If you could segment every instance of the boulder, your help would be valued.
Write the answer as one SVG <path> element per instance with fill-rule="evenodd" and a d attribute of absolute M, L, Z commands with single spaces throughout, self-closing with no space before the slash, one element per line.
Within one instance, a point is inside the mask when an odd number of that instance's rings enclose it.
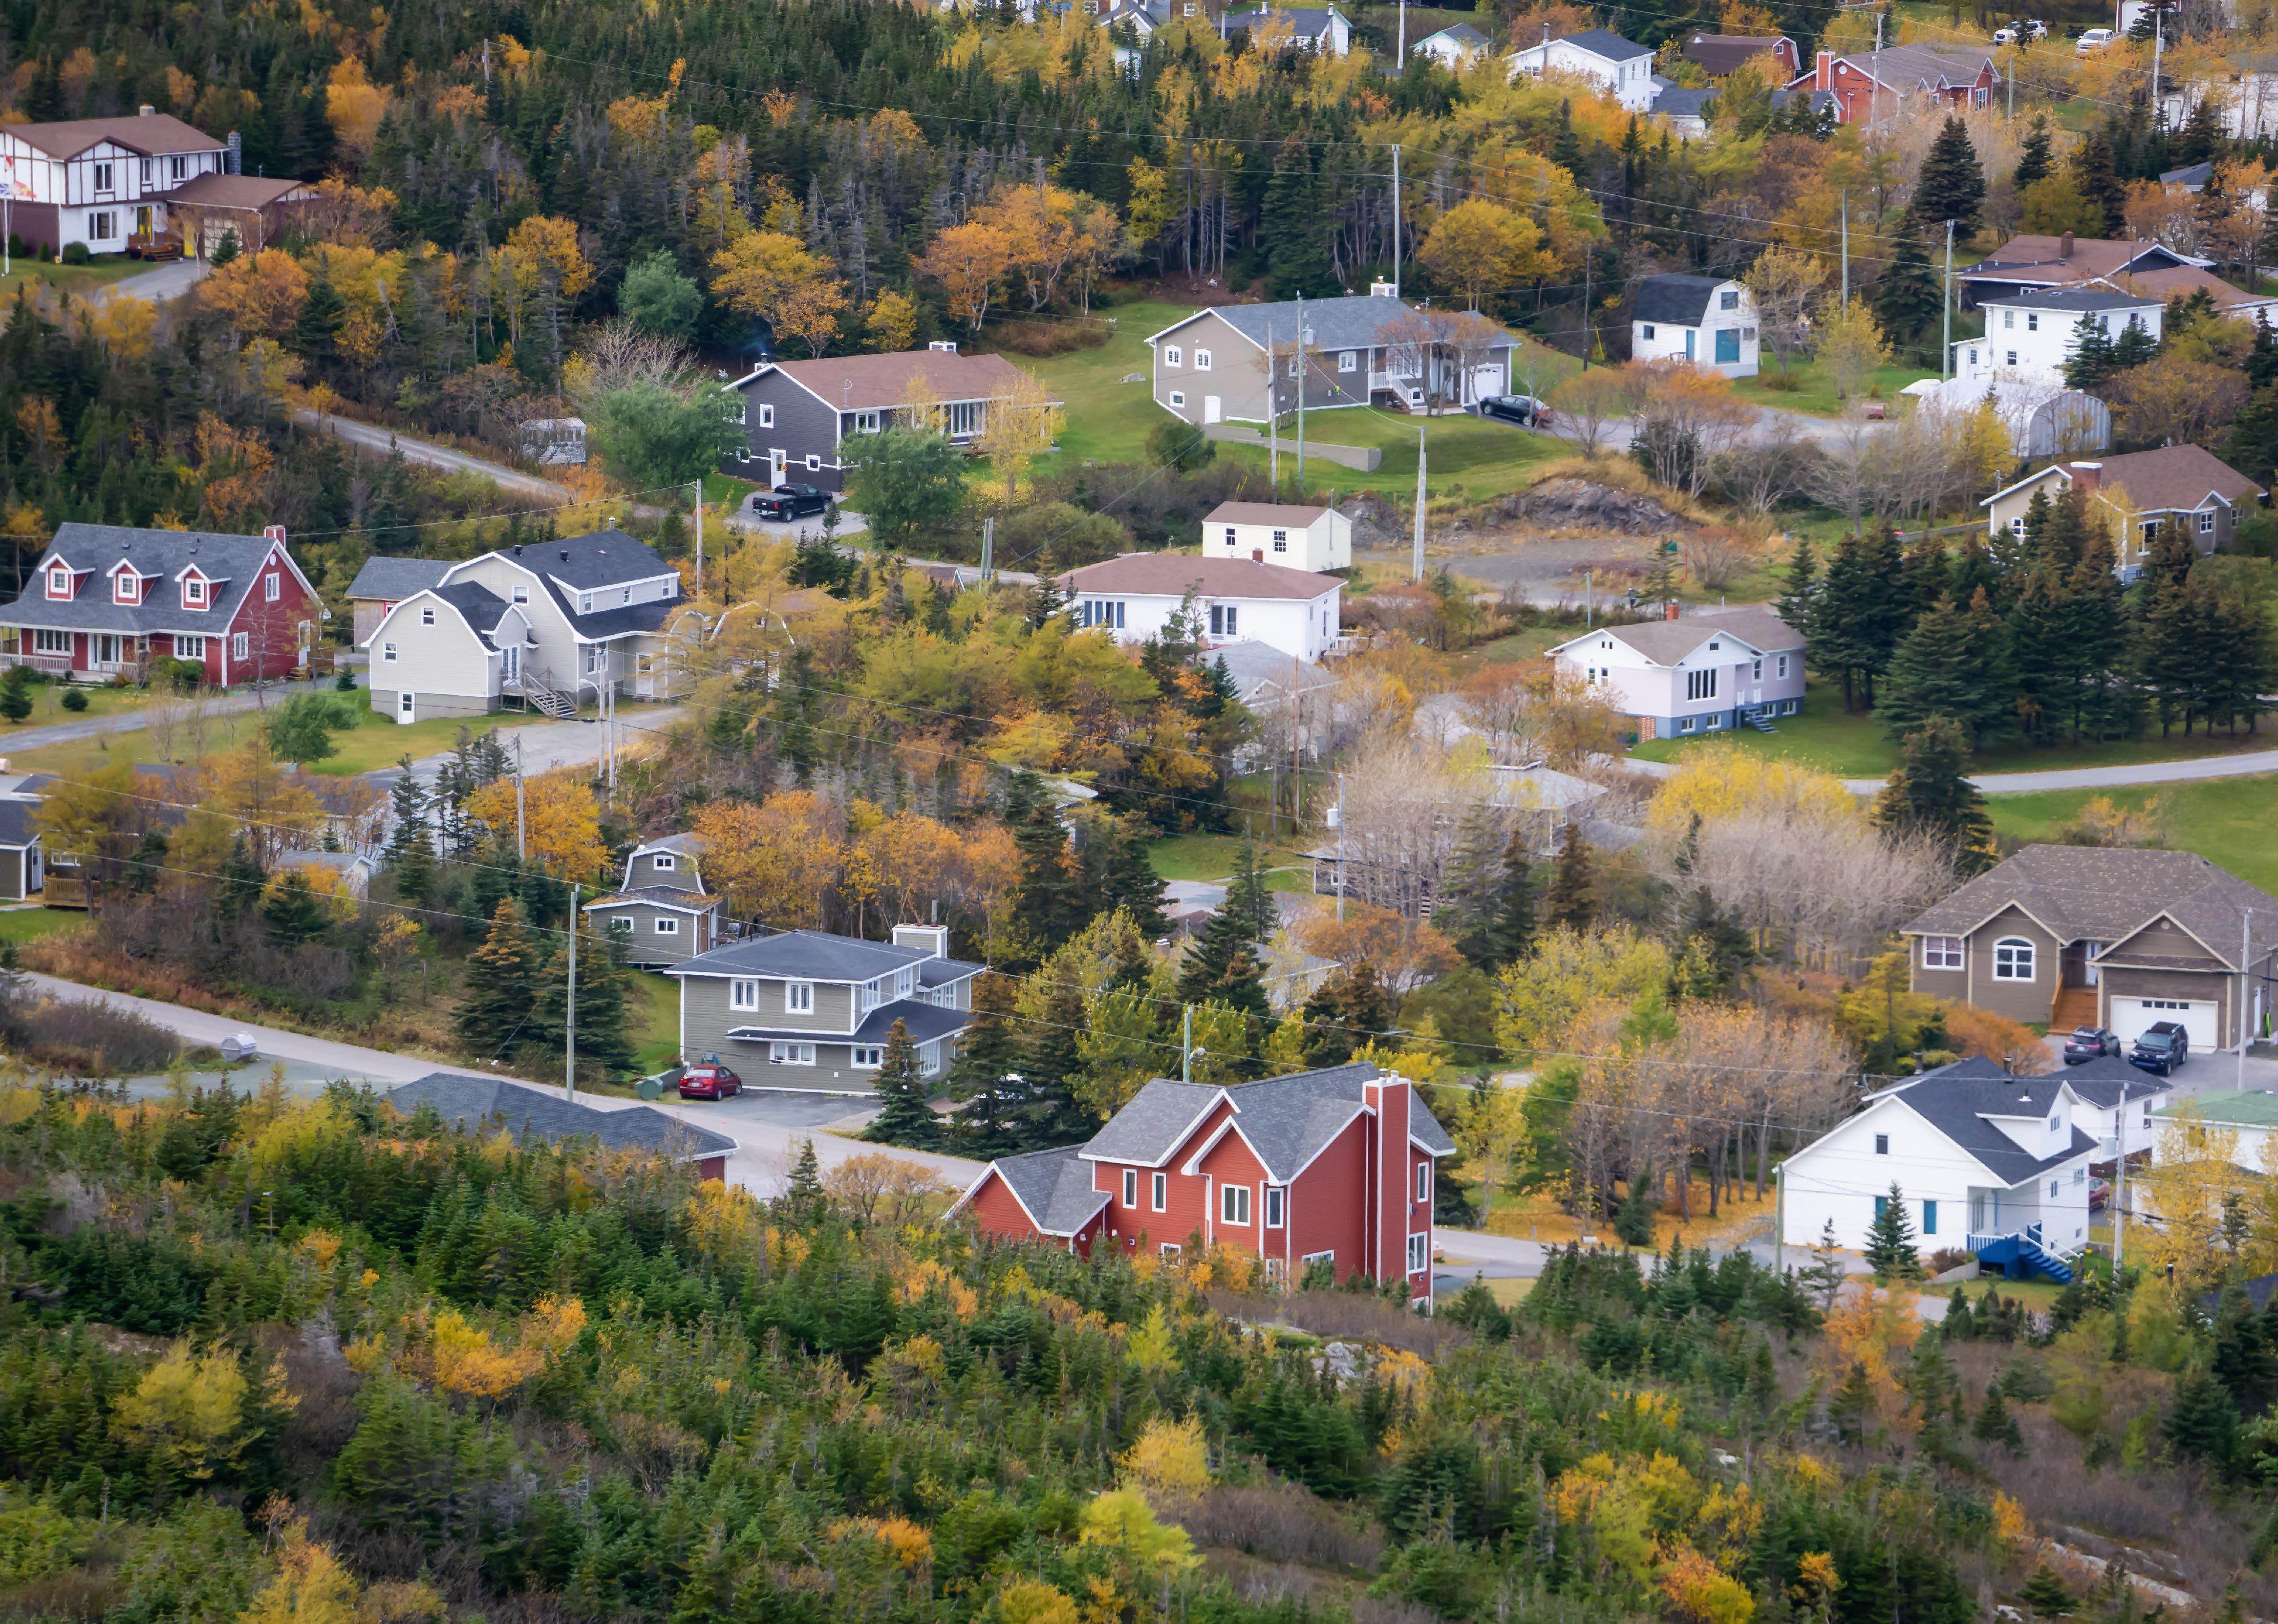
<path fill-rule="evenodd" d="M 1524 521 L 1548 529 L 1609 532 L 1629 535 L 1664 534 L 1687 527 L 1687 522 L 1655 499 L 1622 491 L 1592 481 L 1570 477 L 1552 479 L 1500 499 L 1490 510 L 1494 518 Z"/>

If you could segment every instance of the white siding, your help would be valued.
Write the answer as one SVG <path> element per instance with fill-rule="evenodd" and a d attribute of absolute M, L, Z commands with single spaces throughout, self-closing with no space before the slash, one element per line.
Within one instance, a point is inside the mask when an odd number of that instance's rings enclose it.
<path fill-rule="evenodd" d="M 494 700 L 501 692 L 500 659 L 448 605 L 424 591 L 399 603 L 377 629 L 370 643 L 370 684 L 374 709 L 394 716 L 397 694 L 402 691 L 485 701 Z M 423 609 L 435 610 L 435 624 L 422 623 Z"/>
<path fill-rule="evenodd" d="M 1317 660 L 1340 633 L 1341 584 L 1311 603 L 1284 599 L 1199 599 L 1196 605 L 1206 618 L 1212 606 L 1230 606 L 1236 612 L 1235 629 L 1222 636 L 1204 637 L 1205 644 L 1251 639 L 1309 661 Z M 1081 628 L 1086 605 L 1121 605 L 1120 624 L 1108 627 L 1117 643 L 1135 645 L 1159 636 L 1182 605 L 1182 597 L 1082 590 L 1074 598 Z"/>

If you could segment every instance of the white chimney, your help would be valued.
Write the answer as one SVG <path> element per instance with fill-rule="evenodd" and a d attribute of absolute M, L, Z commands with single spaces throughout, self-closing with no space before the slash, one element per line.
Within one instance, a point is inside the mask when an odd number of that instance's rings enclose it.
<path fill-rule="evenodd" d="M 157 110 L 153 104 L 145 103 L 139 106 L 139 116 L 145 117 L 155 116 Z"/>
<path fill-rule="evenodd" d="M 893 926 L 893 945 L 924 951 L 937 957 L 947 957 L 949 928 L 944 925 L 903 924 Z"/>
<path fill-rule="evenodd" d="M 957 343 L 952 340 L 937 340 L 929 341 L 928 347 L 929 350 L 946 353 L 953 355 L 957 353 Z"/>
<path fill-rule="evenodd" d="M 1397 297 L 1396 286 L 1392 282 L 1380 279 L 1372 282 L 1369 292 L 1371 297 Z"/>

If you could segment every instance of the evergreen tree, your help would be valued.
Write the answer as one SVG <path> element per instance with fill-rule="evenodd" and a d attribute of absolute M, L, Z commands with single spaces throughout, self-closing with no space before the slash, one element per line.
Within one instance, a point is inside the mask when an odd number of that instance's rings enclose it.
<path fill-rule="evenodd" d="M 951 1097 L 964 1103 L 956 1118 L 959 1152 L 979 1161 L 1017 1151 L 1021 1145 L 1014 1076 L 1022 1060 L 1021 1048 L 1013 1024 L 1015 983 L 1006 976 L 987 971 L 974 980 L 969 1023 L 952 1066 L 949 1082 Z"/>
<path fill-rule="evenodd" d="M 2169 156 L 2174 166 L 2186 167 L 2210 161 L 2222 146 L 2226 139 L 2217 97 L 2203 95 L 2197 102 L 2171 145 Z"/>
<path fill-rule="evenodd" d="M 1557 124 L 1553 135 L 1549 157 L 1553 164 L 1579 178 L 1586 174 L 1585 156 L 1579 135 L 1572 125 L 1571 102 L 1562 100 L 1559 108 Z"/>
<path fill-rule="evenodd" d="M 1577 820 L 1568 819 L 1554 863 L 1552 878 L 1544 903 L 1545 919 L 1554 927 L 1563 926 L 1579 931 L 1587 929 L 1596 918 L 1597 907 L 1592 847 L 1581 835 Z"/>
<path fill-rule="evenodd" d="M 1877 710 L 1893 740 L 1906 737 L 1933 718 L 1947 717 L 1961 724 L 1973 750 L 2006 743 L 2016 733 L 2015 681 L 2009 662 L 2007 636 L 1981 591 L 1966 610 L 1945 597 L 1918 620 L 1893 655 Z"/>
<path fill-rule="evenodd" d="M 820 758 L 814 721 L 819 704 L 814 650 L 803 642 L 794 647 L 781 667 L 770 716 L 776 758 L 791 768 L 796 781 L 804 786 Z"/>
<path fill-rule="evenodd" d="M 939 1122 L 929 1106 L 926 1085 L 921 1077 L 918 1053 L 903 1019 L 896 1018 L 888 1032 L 874 1086 L 881 1109 L 878 1116 L 863 1130 L 864 1140 L 922 1149 L 935 1148 L 939 1140 Z"/>
<path fill-rule="evenodd" d="M 2032 118 L 2020 152 L 2019 163 L 2013 177 L 2013 190 L 2021 194 L 2026 187 L 2052 172 L 2054 167 L 2049 124 L 2045 113 L 2037 112 Z"/>
<path fill-rule="evenodd" d="M 575 1055 L 580 1083 L 604 1083 L 632 1075 L 635 1064 L 630 1024 L 636 972 L 625 964 L 621 942 L 596 933 L 588 920 L 578 922 L 575 1002 Z M 569 1029 L 569 938 L 565 931 L 544 957 L 533 1018 L 524 1029 L 516 1045 L 547 1065 L 563 1054 L 562 1040 Z M 525 920 L 529 915 L 517 901 L 499 904 Z"/>
<path fill-rule="evenodd" d="M 1025 770 L 1016 775 L 1006 797 L 1005 820 L 1012 831 L 1020 858 L 1020 874 L 1013 911 L 1033 960 L 1040 960 L 1080 930 L 1089 917 L 1069 849 L 1068 834 L 1036 774 Z"/>
<path fill-rule="evenodd" d="M 1614 1212 L 1610 1224 L 1617 1237 L 1630 1247 L 1652 1247 L 1655 1241 L 1656 1205 L 1653 1197 L 1654 1174 L 1649 1162 L 1640 1164 L 1628 1183 L 1626 1193 Z"/>
<path fill-rule="evenodd" d="M 2083 200 L 2101 213 L 2102 223 L 2097 235 L 2109 236 L 2121 219 L 2125 200 L 2125 186 L 2119 175 L 2114 144 L 2106 128 L 2099 126 L 2071 155 L 2068 168 Z"/>
<path fill-rule="evenodd" d="M 801 1140 L 799 1153 L 789 1175 L 784 1200 L 794 1212 L 810 1216 L 819 1216 L 827 1206 L 827 1196 L 822 1184 L 819 1162 L 811 1136 Z"/>
<path fill-rule="evenodd" d="M 2198 639 L 2202 630 L 2202 606 L 2190 591 L 2190 577 L 2197 553 L 2177 526 L 2166 525 L 2158 533 L 2135 588 L 2140 606 L 2136 620 L 2130 660 L 2133 675 L 2159 719 L 2163 738 L 2180 720 L 2189 728 L 2205 650 Z"/>
<path fill-rule="evenodd" d="M 2045 1564 L 2040 1564 L 2019 1593 L 2019 1599 L 2029 1612 L 2040 1619 L 2051 1620 L 2069 1615 L 2076 1608 L 2075 1599 L 2058 1576 Z"/>
<path fill-rule="evenodd" d="M 1960 724 L 1948 718 L 1932 718 L 1902 743 L 1903 761 L 1876 800 L 1872 814 L 1878 826 L 1894 831 L 1929 831 L 1941 839 L 1954 854 L 1956 872 L 1965 877 L 1982 872 L 1994 861 L 1993 830 L 1981 794 L 1965 775 L 1968 746 Z"/>
<path fill-rule="evenodd" d="M 1886 1198 L 1877 1198 L 1876 1214 L 1869 1230 L 1863 1256 L 1878 1281 L 1910 1281 L 1919 1277 L 1921 1268 L 1915 1244 L 1915 1231 L 1901 1190 L 1894 1182 Z"/>
<path fill-rule="evenodd" d="M 1532 954 L 1537 926 L 1536 883 L 1524 826 L 1514 829 L 1505 853 L 1497 892 L 1495 913 L 1488 940 L 1489 957 L 1484 962 L 1487 967 L 1500 968 Z"/>
<path fill-rule="evenodd" d="M 1821 1237 L 1813 1245 L 1810 1262 L 1797 1273 L 1797 1283 L 1818 1300 L 1823 1312 L 1831 1309 L 1847 1278 L 1847 1271 L 1831 1216 L 1824 1222 Z"/>
<path fill-rule="evenodd" d="M 1491 808 L 1482 803 L 1470 807 L 1461 820 L 1435 900 L 1433 924 L 1449 937 L 1468 962 L 1484 967 L 1495 963 L 1494 942 L 1504 842 L 1497 818 Z"/>
<path fill-rule="evenodd" d="M 233 837 L 231 850 L 221 868 L 216 896 L 217 912 L 225 922 L 233 924 L 258 905 L 266 887 L 267 876 L 241 832 Z"/>
<path fill-rule="evenodd" d="M 1273 292 L 1278 299 L 1318 296 L 1338 292 L 1328 256 L 1328 240 L 1318 228 L 1318 191 L 1311 144 L 1292 133 L 1275 152 L 1260 211 L 1260 240 L 1271 245 L 1267 255 Z M 1276 334 L 1276 345 L 1296 346 L 1299 335 L 1294 331 L 1286 336 Z"/>
<path fill-rule="evenodd" d="M 1188 1003 L 1223 1003 L 1260 1021 L 1267 1018 L 1269 1010 L 1258 948 L 1273 930 L 1276 916 L 1252 843 L 1244 840 L 1225 902 L 1212 914 L 1181 967 L 1176 987 L 1179 998 Z"/>
<path fill-rule="evenodd" d="M 1827 1416 L 1839 1440 L 1854 1447 L 1864 1442 L 1867 1422 L 1877 1411 L 1875 1391 L 1862 1363 L 1853 1361 L 1829 1402 Z"/>
<path fill-rule="evenodd" d="M 1875 313 L 1885 332 L 1901 339 L 1913 339 L 1939 320 L 1944 295 L 1937 273 L 1933 271 L 1919 222 L 1910 214 L 1902 218 L 1892 243 L 1892 255 L 1878 281 L 1874 304 Z"/>
<path fill-rule="evenodd" d="M 459 1037 L 469 1049 L 485 1058 L 501 1058 L 512 1051 L 528 1030 L 537 1000 L 539 956 L 516 903 L 508 900 L 498 904 L 483 944 L 467 959 L 463 997 L 455 1022 Z"/>
<path fill-rule="evenodd" d="M 1978 1441 L 2000 1446 L 2014 1455 L 2022 1456 L 2025 1452 L 2025 1442 L 2017 1421 L 2009 1410 L 2000 1384 L 1997 1382 L 1989 1390 L 1984 1405 L 1972 1424 L 1971 1434 Z"/>
<path fill-rule="evenodd" d="M 2111 373 L 2116 374 L 2144 364 L 2156 357 L 2160 347 L 2139 316 L 2132 315 L 2114 344 L 2111 358 Z"/>
<path fill-rule="evenodd" d="M 1808 536 L 1798 535 L 1785 571 L 1782 590 L 1775 606 L 1781 619 L 1792 630 L 1810 643 L 1814 639 L 1813 618 L 1819 589 L 1819 570 L 1816 547 Z"/>
<path fill-rule="evenodd" d="M 1230 879 L 1223 911 L 1234 915 L 1234 924 L 1242 934 L 1245 941 L 1254 944 L 1265 942 L 1278 927 L 1279 917 L 1255 842 L 1246 837 L 1236 851 L 1235 865 Z"/>
<path fill-rule="evenodd" d="M 1683 995 L 1696 999 L 1724 996 L 1761 958 L 1752 932 L 1734 915 L 1720 908 L 1706 885 L 1692 890 L 1677 929 L 1680 968 L 1688 973 Z"/>
<path fill-rule="evenodd" d="M 2172 1407 L 2162 1425 L 2163 1434 L 2179 1452 L 2203 1460 L 2220 1468 L 2228 1464 L 2236 1446 L 2239 1415 L 2228 1392 L 2205 1369 L 2195 1369 L 2182 1377 L 2175 1387 Z"/>
<path fill-rule="evenodd" d="M 1364 960 L 1332 972 L 1303 1006 L 1306 1063 L 1316 1067 L 1344 1064 L 1362 1045 L 1381 1039 L 1394 1025 L 1393 1008 L 1372 963 Z"/>
<path fill-rule="evenodd" d="M 1812 658 L 1821 670 L 1839 672 L 1847 712 L 1860 703 L 1874 705 L 1877 680 L 1886 667 L 1898 642 L 1909 627 L 1900 623 L 1899 599 L 1904 558 L 1894 534 L 1886 524 L 1871 531 L 1846 533 L 1838 542 L 1823 582 L 1813 614 Z"/>
<path fill-rule="evenodd" d="M 337 339 L 347 319 L 347 301 L 327 276 L 321 274 L 310 281 L 299 315 L 295 320 L 292 348 L 304 358 L 320 364 L 335 357 Z"/>
<path fill-rule="evenodd" d="M 1145 826 L 1134 819 L 1117 819 L 1111 828 L 1112 850 L 1100 888 L 1106 911 L 1122 910 L 1145 941 L 1154 942 L 1168 935 L 1170 926 L 1163 911 L 1164 881 L 1155 869 L 1151 854 L 1152 836 Z"/>
<path fill-rule="evenodd" d="M 1893 599 L 1893 612 L 1902 627 L 1909 629 L 1950 591 L 1951 568 L 1945 544 L 1934 527 L 1928 527 L 1904 548 Z M 1968 602 L 1966 596 L 1955 601 Z"/>
<path fill-rule="evenodd" d="M 1964 121 L 1956 116 L 1948 116 L 1916 171 L 1912 210 L 1928 230 L 1938 233 L 1948 220 L 1953 222 L 1956 237 L 1963 240 L 1976 235 L 1985 190 L 1985 178 Z"/>
<path fill-rule="evenodd" d="M 287 951 L 302 944 L 324 940 L 331 926 L 322 902 L 311 891 L 305 874 L 298 869 L 288 871 L 278 882 L 261 908 L 271 944 Z"/>
<path fill-rule="evenodd" d="M 408 752 L 398 760 L 399 777 L 390 789 L 391 825 L 384 857 L 401 897 L 421 903 L 429 899 L 436 880 L 436 862 L 431 821 L 432 795 L 417 774 Z"/>
<path fill-rule="evenodd" d="M 2075 340 L 2064 371 L 2065 381 L 2069 388 L 2085 391 L 2095 389 L 2117 370 L 2114 362 L 2114 345 L 2099 314 L 2084 315 L 2075 325 Z"/>
<path fill-rule="evenodd" d="M 11 723 L 21 722 L 31 714 L 34 705 L 31 690 L 32 667 L 20 662 L 9 667 L 4 676 L 0 676 L 0 715 Z"/>

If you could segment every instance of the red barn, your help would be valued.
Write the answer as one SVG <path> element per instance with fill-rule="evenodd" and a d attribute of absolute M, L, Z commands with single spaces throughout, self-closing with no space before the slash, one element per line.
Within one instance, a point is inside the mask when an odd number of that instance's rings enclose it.
<path fill-rule="evenodd" d="M 1412 1296 L 1429 1299 L 1435 1162 L 1456 1147 L 1408 1081 L 1368 1064 L 1356 1064 L 1223 1087 L 1154 1079 L 1085 1144 L 998 1159 L 988 1167 L 950 1211 L 968 1211 L 987 1232 L 1047 1240 L 1088 1254 L 1098 1244 L 1176 1254 L 1191 1236 L 1262 1259 L 1269 1279 L 1296 1279 L 1315 1259 L 1327 1260 L 1341 1281 L 1357 1273 L 1377 1279 L 1405 1275 Z"/>
<path fill-rule="evenodd" d="M 0 613 L 0 663 L 24 663 L 57 675 L 99 681 L 116 675 L 140 676 L 157 660 L 196 661 L 212 686 L 292 677 L 302 671 L 324 614 L 317 593 L 289 555 L 281 525 L 258 536 L 130 528 L 74 522 L 63 525 L 29 576 L 23 594 Z"/>
<path fill-rule="evenodd" d="M 1838 123 L 1883 123 L 1896 117 L 1910 97 L 1928 96 L 1951 111 L 1990 107 L 1997 80 L 1993 58 L 1988 51 L 1977 48 L 1945 49 L 1907 43 L 1854 54 L 1818 51 L 1814 67 L 1790 83 L 1788 90 L 1824 91 L 1831 95 Z"/>

